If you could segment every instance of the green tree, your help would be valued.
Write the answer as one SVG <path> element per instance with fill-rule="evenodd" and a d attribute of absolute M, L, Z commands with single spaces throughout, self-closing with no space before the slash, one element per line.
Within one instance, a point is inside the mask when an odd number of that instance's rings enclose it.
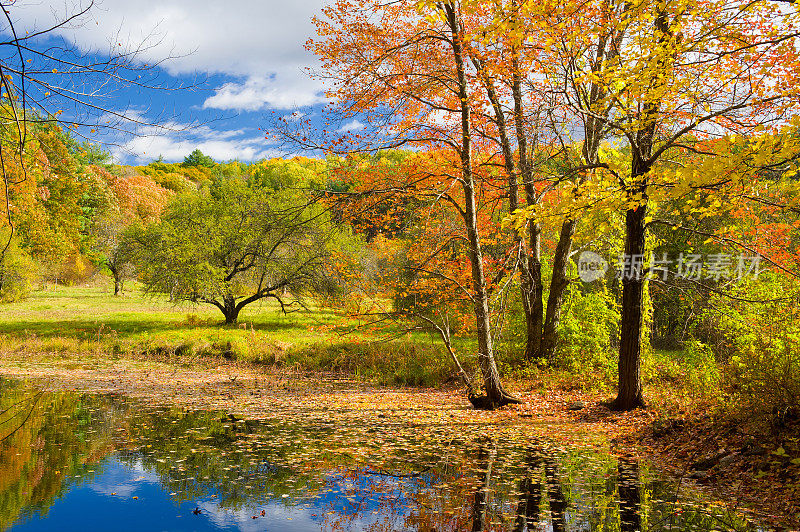
<path fill-rule="evenodd" d="M 195 149 L 192 153 L 185 157 L 184 161 L 181 165 L 188 167 L 204 167 L 211 168 L 215 166 L 215 162 L 212 157 L 206 155 L 202 153 L 199 149 Z"/>
<path fill-rule="evenodd" d="M 168 294 L 172 300 L 213 304 L 224 314 L 226 324 L 235 323 L 242 308 L 251 303 L 266 298 L 276 299 L 285 311 L 288 298 L 298 299 L 309 292 L 329 291 L 331 283 L 326 280 L 331 252 L 338 243 L 339 233 L 326 211 L 304 194 L 294 189 L 255 187 L 243 178 L 216 178 L 211 186 L 196 192 L 180 195 L 167 208 L 160 222 L 145 228 L 133 237 L 137 246 L 137 267 L 147 291 Z"/>
<path fill-rule="evenodd" d="M 130 240 L 125 238 L 126 223 L 120 216 L 105 216 L 96 221 L 93 228 L 94 244 L 93 249 L 100 254 L 100 264 L 106 267 L 112 275 L 114 282 L 114 295 L 118 296 L 122 291 L 125 280 L 132 275 L 133 266 L 131 258 L 132 252 Z"/>

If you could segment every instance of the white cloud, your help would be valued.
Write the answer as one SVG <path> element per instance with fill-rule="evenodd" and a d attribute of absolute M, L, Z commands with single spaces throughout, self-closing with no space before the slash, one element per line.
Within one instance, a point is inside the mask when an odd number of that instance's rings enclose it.
<path fill-rule="evenodd" d="M 307 116 L 307 114 L 299 111 L 295 111 L 291 113 L 281 116 L 282 120 L 295 122 L 298 121 Z"/>
<path fill-rule="evenodd" d="M 355 119 L 340 127 L 337 131 L 341 133 L 354 132 L 362 129 L 366 126 L 360 121 Z"/>
<path fill-rule="evenodd" d="M 180 161 L 196 148 L 218 161 L 224 161 L 234 159 L 245 161 L 252 161 L 282 155 L 279 151 L 264 146 L 265 141 L 263 137 L 225 140 L 197 140 L 181 138 L 174 135 L 162 135 L 158 136 L 135 137 L 112 151 L 116 160 L 128 161 L 132 158 L 140 162 L 146 162 L 162 156 L 166 161 Z"/>
<path fill-rule="evenodd" d="M 104 52 L 118 43 L 146 43 L 139 56 L 143 62 L 155 63 L 169 56 L 175 57 L 161 65 L 172 75 L 200 73 L 223 74 L 238 77 L 242 82 L 224 84 L 206 102 L 206 107 L 252 111 L 267 108 L 289 109 L 294 105 L 310 105 L 321 101 L 321 84 L 307 76 L 305 69 L 318 66 L 313 54 L 304 49 L 303 43 L 315 33 L 310 18 L 319 12 L 326 0 L 238 0 L 234 3 L 205 0 L 102 0 L 87 17 L 72 27 L 60 30 L 61 34 L 85 50 Z M 24 32 L 47 27 L 66 13 L 74 13 L 88 3 L 84 0 L 52 0 L 39 3 L 15 3 L 10 9 L 18 31 Z"/>
<path fill-rule="evenodd" d="M 266 109 L 291 109 L 313 105 L 325 101 L 320 91 L 307 90 L 301 82 L 301 87 L 290 87 L 291 83 L 286 80 L 281 84 L 276 76 L 268 76 L 264 77 L 252 76 L 242 83 L 229 82 L 223 85 L 210 97 L 204 102 L 203 107 L 225 110 L 233 110 L 256 111 Z"/>
<path fill-rule="evenodd" d="M 115 137 L 106 140 L 116 161 L 124 163 L 146 163 L 161 156 L 167 161 L 180 161 L 196 148 L 218 161 L 234 160 L 251 161 L 280 156 L 280 152 L 272 147 L 263 135 L 256 135 L 255 131 L 240 129 L 213 129 L 206 124 L 191 125 L 173 121 L 168 121 L 156 126 L 143 125 L 135 128 L 134 134 L 119 134 Z M 133 109 L 125 112 L 125 116 L 133 120 L 145 121 L 140 110 Z"/>

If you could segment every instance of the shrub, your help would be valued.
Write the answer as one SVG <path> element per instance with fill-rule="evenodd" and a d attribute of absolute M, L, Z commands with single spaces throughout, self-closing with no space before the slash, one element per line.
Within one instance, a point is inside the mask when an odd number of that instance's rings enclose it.
<path fill-rule="evenodd" d="M 683 355 L 683 360 L 688 370 L 688 382 L 691 388 L 708 393 L 716 393 L 719 389 L 721 380 L 719 366 L 711 347 L 701 342 L 693 340 L 685 343 Z"/>
<path fill-rule="evenodd" d="M 800 333 L 796 324 L 791 325 L 784 323 L 786 327 L 781 330 L 765 331 L 765 334 L 757 336 L 752 343 L 738 351 L 731 359 L 729 366 L 729 383 L 735 397 L 743 408 L 750 412 L 771 416 L 790 410 L 797 412 L 800 407 Z"/>
<path fill-rule="evenodd" d="M 715 330 L 716 345 L 728 362 L 725 382 L 735 404 L 751 418 L 755 416 L 774 418 L 778 413 L 790 411 L 800 413 L 800 322 L 797 318 L 798 309 L 795 298 L 786 296 L 798 291 L 797 281 L 779 275 L 773 272 L 762 272 L 758 279 L 747 279 L 738 284 L 734 299 L 715 296 L 711 301 L 710 310 L 701 316 L 702 325 Z M 760 300 L 764 303 L 753 302 Z"/>
<path fill-rule="evenodd" d="M 582 293 L 579 287 L 571 285 L 565 294 L 563 313 L 559 329 L 559 340 L 553 366 L 573 372 L 581 372 L 599 369 L 610 375 L 615 371 L 615 360 L 611 353 L 612 340 L 618 333 L 619 313 L 610 295 L 603 289 L 596 292 Z"/>
<path fill-rule="evenodd" d="M 15 301 L 26 297 L 35 283 L 37 269 L 33 261 L 23 249 L 20 249 L 13 239 L 0 261 L 0 301 L 5 302 Z M 0 245 L 5 245 L 6 240 L 0 234 Z"/>
<path fill-rule="evenodd" d="M 85 282 L 97 273 L 97 267 L 89 260 L 85 257 L 76 253 L 69 256 L 61 265 L 58 276 L 58 280 L 65 285 L 70 286 L 81 284 Z"/>

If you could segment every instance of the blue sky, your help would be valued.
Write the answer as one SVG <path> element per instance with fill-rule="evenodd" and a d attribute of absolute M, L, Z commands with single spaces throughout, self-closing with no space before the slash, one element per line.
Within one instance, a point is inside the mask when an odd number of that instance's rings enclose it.
<path fill-rule="evenodd" d="M 315 59 L 303 46 L 314 31 L 310 18 L 322 8 L 325 0 L 236 0 L 225 2 L 186 0 L 102 0 L 93 6 L 87 15 L 35 44 L 42 48 L 62 39 L 93 58 L 103 58 L 113 46 L 145 46 L 138 56 L 141 62 L 149 64 L 168 58 L 157 70 L 149 73 L 156 84 L 168 86 L 189 86 L 194 88 L 174 91 L 123 88 L 106 94 L 105 107 L 145 123 L 159 123 L 166 128 L 137 126 L 138 135 L 133 136 L 102 130 L 93 133 L 94 138 L 108 142 L 108 147 L 118 161 L 130 164 L 147 163 L 162 155 L 166 161 L 179 161 L 196 147 L 218 160 L 238 159 L 249 161 L 288 153 L 287 149 L 266 139 L 260 128 L 268 127 L 275 116 L 318 116 L 324 101 L 322 84 L 308 75 L 308 69 L 317 67 Z M 18 34 L 40 30 L 89 5 L 78 0 L 45 1 L 21 0 L 9 7 Z"/>

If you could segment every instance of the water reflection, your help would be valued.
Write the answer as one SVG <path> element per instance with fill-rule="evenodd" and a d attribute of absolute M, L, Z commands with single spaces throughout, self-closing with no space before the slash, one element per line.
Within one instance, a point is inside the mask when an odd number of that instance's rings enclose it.
<path fill-rule="evenodd" d="M 526 530 L 533 530 L 538 523 L 540 518 L 540 508 L 542 496 L 542 489 L 540 463 L 536 449 L 531 447 L 527 450 L 525 462 L 525 473 L 519 483 L 519 498 L 517 506 L 515 525 L 514 532 L 522 532 Z"/>
<path fill-rule="evenodd" d="M 618 461 L 618 480 L 619 502 L 620 527 L 623 532 L 630 532 L 641 530 L 640 494 L 639 475 L 639 467 L 637 462 L 627 458 L 620 458 Z"/>
<path fill-rule="evenodd" d="M 378 530 L 462 531 L 671 530 L 756 529 L 739 515 L 722 511 L 683 488 L 676 503 L 677 484 L 663 481 L 645 464 L 603 453 L 557 448 L 535 435 L 519 445 L 470 433 L 449 425 L 423 426 L 388 420 L 381 425 L 343 426 L 334 422 L 308 422 L 298 416 L 266 421 L 239 420 L 223 413 L 147 407 L 119 397 L 63 393 L 40 393 L 14 381 L 0 381 L 0 529 L 20 531 L 59 530 Z"/>

